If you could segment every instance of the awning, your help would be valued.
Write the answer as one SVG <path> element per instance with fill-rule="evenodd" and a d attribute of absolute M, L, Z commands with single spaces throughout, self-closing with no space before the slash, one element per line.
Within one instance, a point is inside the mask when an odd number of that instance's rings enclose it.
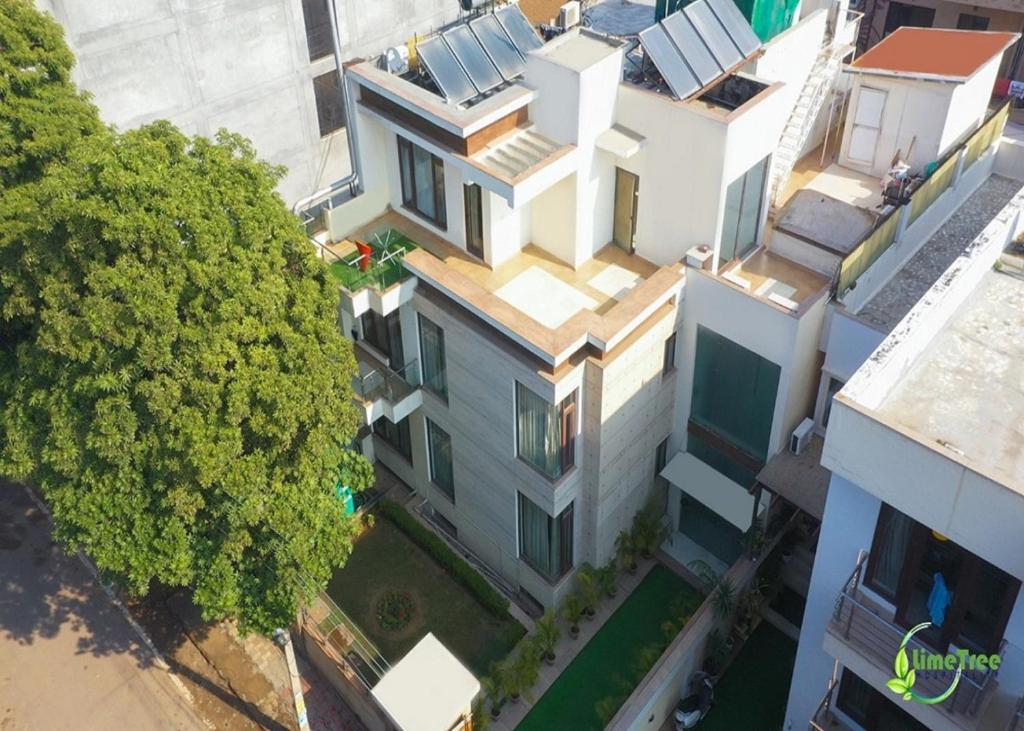
<path fill-rule="evenodd" d="M 644 141 L 643 137 L 638 134 L 619 125 L 614 125 L 599 135 L 596 140 L 596 146 L 600 149 L 610 153 L 619 158 L 625 159 L 631 157 L 639 151 Z"/>
<path fill-rule="evenodd" d="M 747 531 L 751 526 L 756 496 L 740 485 L 734 482 L 693 455 L 686 452 L 678 452 L 659 474 L 671 483 L 743 531 Z M 759 512 L 765 508 L 765 501 L 761 501 Z"/>

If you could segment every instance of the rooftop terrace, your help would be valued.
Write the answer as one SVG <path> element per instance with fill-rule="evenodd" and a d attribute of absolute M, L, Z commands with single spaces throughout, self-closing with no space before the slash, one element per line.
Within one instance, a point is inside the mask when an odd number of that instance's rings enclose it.
<path fill-rule="evenodd" d="M 754 296 L 797 315 L 802 311 L 802 306 L 819 296 L 824 295 L 830 284 L 829 278 L 762 247 L 745 260 L 732 263 L 719 270 L 719 277 Z"/>
<path fill-rule="evenodd" d="M 610 245 L 597 252 L 594 257 L 574 269 L 532 243 L 496 267 L 492 267 L 452 245 L 400 213 L 392 210 L 350 235 L 350 239 L 372 240 L 379 232 L 394 230 L 418 245 L 404 257 L 403 266 L 465 306 L 471 308 L 553 365 L 589 341 L 608 349 L 675 295 L 683 279 L 681 265 L 662 267 Z"/>

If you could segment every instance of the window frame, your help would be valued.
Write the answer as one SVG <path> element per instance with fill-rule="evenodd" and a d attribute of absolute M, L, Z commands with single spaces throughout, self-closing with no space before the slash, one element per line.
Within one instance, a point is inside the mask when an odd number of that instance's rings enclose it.
<path fill-rule="evenodd" d="M 742 259 L 757 248 L 763 226 L 762 216 L 764 212 L 770 173 L 771 153 L 757 162 L 726 186 L 719 252 L 719 266 L 737 259 Z M 739 185 L 739 200 L 731 242 L 726 243 L 727 223 L 729 212 L 729 194 L 735 185 Z M 756 205 L 753 236 L 752 241 L 741 249 L 740 244 L 744 214 L 752 205 Z M 751 201 L 750 183 L 753 173 L 760 170 L 761 180 L 756 201 Z M 729 257 L 724 255 L 728 245 Z"/>
<path fill-rule="evenodd" d="M 302 0 L 302 10 L 309 62 L 313 62 L 334 54 L 334 45 L 331 36 L 331 31 L 329 0 Z"/>
<path fill-rule="evenodd" d="M 432 224 L 441 230 L 447 231 L 447 215 L 445 185 L 444 162 L 440 157 L 400 135 L 396 135 L 398 151 L 399 173 L 402 201 L 402 207 Z M 430 157 L 430 184 L 435 214 L 430 214 L 421 208 L 418 193 L 415 176 L 415 152 L 417 148 Z"/>
<path fill-rule="evenodd" d="M 428 472 L 430 482 L 454 504 L 456 500 L 455 496 L 454 459 L 451 434 L 428 417 L 424 417 L 427 444 Z M 435 444 L 435 432 L 447 439 L 448 445 L 449 469 L 451 484 L 447 486 L 438 480 L 436 469 Z"/>
<path fill-rule="evenodd" d="M 413 467 L 411 430 L 408 416 L 396 424 L 383 416 L 373 422 L 372 433 L 386 444 L 397 454 L 407 461 Z M 383 426 L 383 423 L 390 424 L 394 432 Z M 381 425 L 380 430 L 377 425 Z"/>
<path fill-rule="evenodd" d="M 515 447 L 516 458 L 529 466 L 549 481 L 555 483 L 566 477 L 575 467 L 577 433 L 579 429 L 577 388 L 573 390 L 557 404 L 552 404 L 521 382 L 515 380 L 514 399 Z M 559 444 L 557 457 L 559 470 L 559 474 L 551 474 L 542 466 L 534 463 L 522 450 L 523 439 L 520 433 L 520 408 L 522 400 L 520 389 L 527 391 L 533 397 L 558 410 L 557 419 L 559 430 Z"/>
<path fill-rule="evenodd" d="M 517 539 L 518 557 L 522 561 L 547 582 L 552 585 L 556 585 L 572 571 L 575 566 L 574 510 L 575 500 L 571 501 L 557 516 L 551 516 L 542 508 L 521 492 L 517 492 Z M 538 512 L 545 516 L 549 559 L 557 562 L 555 575 L 550 575 L 527 554 L 525 542 L 526 538 L 524 527 L 524 503 L 528 503 Z M 556 530 L 559 539 L 557 556 L 550 555 Z"/>
<path fill-rule="evenodd" d="M 447 376 L 446 343 L 444 330 L 430 319 L 421 313 L 417 313 L 418 331 L 420 355 L 421 382 L 424 387 L 447 404 L 449 396 L 449 386 Z M 440 352 L 441 370 L 440 380 L 443 381 L 443 387 L 440 391 L 433 385 L 427 375 L 427 360 L 424 356 L 424 324 L 436 331 L 436 337 L 439 343 Z"/>
<path fill-rule="evenodd" d="M 312 78 L 318 126 L 321 139 L 326 138 L 347 127 L 347 119 L 341 78 L 336 68 Z M 336 105 L 333 98 L 328 102 L 327 95 L 336 95 Z"/>
<path fill-rule="evenodd" d="M 483 198 L 483 189 L 477 183 L 468 183 L 463 185 L 464 193 L 463 197 L 466 249 L 469 254 L 481 260 L 485 260 L 484 249 Z M 473 225 L 473 219 L 470 213 L 475 213 L 476 226 Z"/>
<path fill-rule="evenodd" d="M 663 377 L 669 375 L 676 371 L 676 352 L 678 331 L 673 331 L 669 337 L 664 342 L 662 373 Z"/>

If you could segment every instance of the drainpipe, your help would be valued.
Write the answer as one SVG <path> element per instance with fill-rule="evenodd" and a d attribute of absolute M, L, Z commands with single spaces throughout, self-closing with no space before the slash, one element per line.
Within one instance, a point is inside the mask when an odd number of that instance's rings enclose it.
<path fill-rule="evenodd" d="M 361 190 L 360 178 L 361 166 L 357 149 L 354 116 L 345 77 L 341 50 L 336 0 L 329 0 L 328 4 L 333 54 L 340 83 L 340 92 L 346 119 L 346 137 L 352 173 L 345 177 L 297 201 L 292 208 L 293 213 L 297 213 L 315 200 L 331 193 L 345 186 L 355 186 L 357 195 Z"/>

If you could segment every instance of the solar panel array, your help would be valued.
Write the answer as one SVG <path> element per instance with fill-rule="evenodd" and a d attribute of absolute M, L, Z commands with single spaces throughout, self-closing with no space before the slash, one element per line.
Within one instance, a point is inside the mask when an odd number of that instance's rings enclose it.
<path fill-rule="evenodd" d="M 646 55 L 650 57 L 674 96 L 680 99 L 687 98 L 736 67 L 760 49 L 761 42 L 733 0 L 698 0 L 641 32 L 639 38 Z"/>
<path fill-rule="evenodd" d="M 418 57 L 438 88 L 450 103 L 460 104 L 489 91 L 521 75 L 525 68 L 525 56 L 531 51 L 542 47 L 543 43 L 517 6 L 513 4 L 450 29 L 416 45 Z"/>

